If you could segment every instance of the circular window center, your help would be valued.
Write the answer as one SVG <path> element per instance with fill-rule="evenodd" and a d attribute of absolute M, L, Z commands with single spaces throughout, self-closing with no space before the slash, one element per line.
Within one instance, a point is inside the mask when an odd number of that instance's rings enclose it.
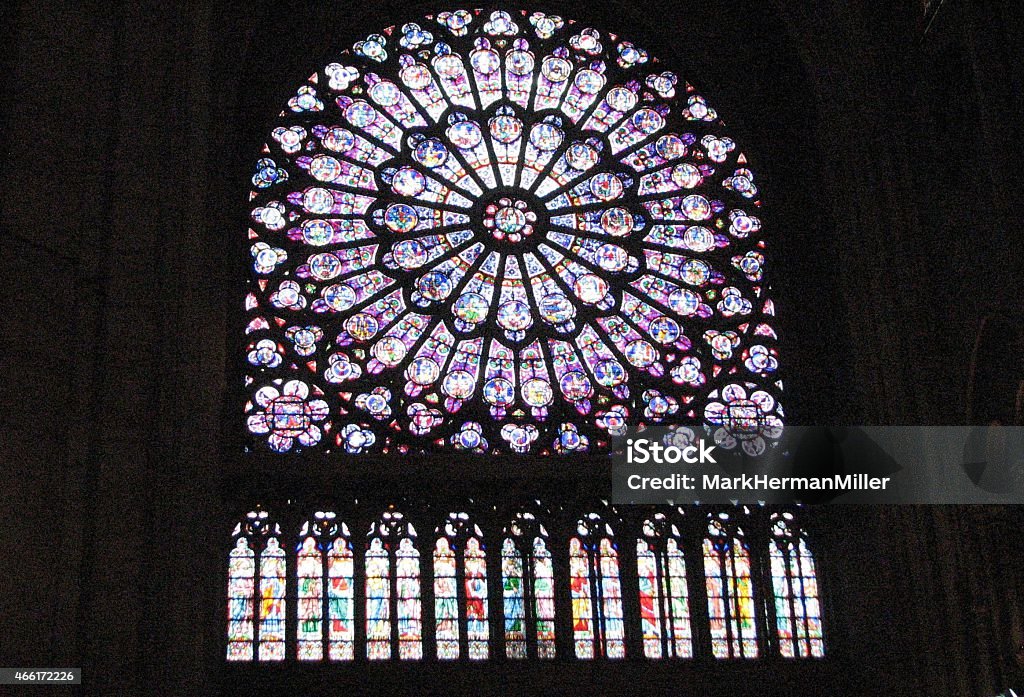
<path fill-rule="evenodd" d="M 502 198 L 497 201 L 488 205 L 484 213 L 484 225 L 496 239 L 517 242 L 533 234 L 537 216 L 523 200 L 509 198 Z"/>
<path fill-rule="evenodd" d="M 527 223 L 526 215 L 524 212 L 512 207 L 501 207 L 495 215 L 495 226 L 497 230 L 507 235 L 515 233 L 522 232 Z"/>

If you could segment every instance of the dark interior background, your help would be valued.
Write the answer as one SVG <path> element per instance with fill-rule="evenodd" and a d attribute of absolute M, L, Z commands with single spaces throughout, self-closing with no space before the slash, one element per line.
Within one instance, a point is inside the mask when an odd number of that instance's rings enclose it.
<path fill-rule="evenodd" d="M 120 2 L 6 2 L 0 10 L 0 164 L 0 550 L 0 666 L 84 666 L 83 695 L 192 694 L 244 691 L 287 687 L 292 694 L 347 694 L 363 689 L 411 694 L 554 693 L 937 695 L 992 696 L 1021 670 L 1012 653 L 1022 641 L 1020 509 L 1005 507 L 824 507 L 812 510 L 830 603 L 828 660 L 810 664 L 730 663 L 443 667 L 431 663 L 297 671 L 287 668 L 229 674 L 222 659 L 224 547 L 237 513 L 262 498 L 343 501 L 369 491 L 438 496 L 445 477 L 457 483 L 451 496 L 585 493 L 589 478 L 534 461 L 512 475 L 496 464 L 457 468 L 428 462 L 370 472 L 356 463 L 250 462 L 238 452 L 239 407 L 231 399 L 240 353 L 238 313 L 245 274 L 245 197 L 252 162 L 282 103 L 313 68 L 367 33 L 449 5 L 408 0 Z M 920 2 L 707 0 L 555 2 L 525 4 L 629 37 L 703 90 L 749 154 L 767 193 L 770 250 L 791 422 L 895 424 L 1020 423 L 1022 316 L 1019 226 L 1021 77 L 1010 0 L 946 0 L 932 18 Z"/>

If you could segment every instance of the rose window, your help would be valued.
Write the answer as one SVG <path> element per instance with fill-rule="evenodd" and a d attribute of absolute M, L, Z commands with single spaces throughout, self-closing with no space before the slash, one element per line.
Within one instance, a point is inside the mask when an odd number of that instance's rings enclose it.
<path fill-rule="evenodd" d="M 277 451 L 315 449 L 360 452 L 498 452 L 544 454 L 603 450 L 629 424 L 688 424 L 713 434 L 723 446 L 758 453 L 782 432 L 774 310 L 764 279 L 765 255 L 757 177 L 706 99 L 641 48 L 617 36 L 542 13 L 462 10 L 434 15 L 369 36 L 310 77 L 289 101 L 255 168 L 251 201 L 252 276 L 247 300 L 248 421 L 253 440 Z"/>

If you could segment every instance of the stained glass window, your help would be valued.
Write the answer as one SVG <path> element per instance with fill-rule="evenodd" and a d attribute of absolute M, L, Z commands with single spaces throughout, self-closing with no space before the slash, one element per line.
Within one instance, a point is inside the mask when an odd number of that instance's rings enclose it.
<path fill-rule="evenodd" d="M 773 514 L 769 549 L 776 622 L 780 651 L 783 656 L 789 658 L 824 657 L 825 651 L 815 563 L 803 531 L 795 526 L 793 513 L 786 512 Z"/>
<path fill-rule="evenodd" d="M 260 602 L 259 625 L 259 660 L 282 660 L 285 656 L 284 648 L 286 616 L 286 568 L 285 553 L 276 537 L 270 537 L 265 548 L 260 555 Z"/>
<path fill-rule="evenodd" d="M 230 555 L 229 568 L 228 603 L 228 641 L 227 656 L 228 660 L 253 660 L 254 625 L 254 603 L 253 599 L 255 566 L 254 553 L 245 537 L 239 537 Z"/>
<path fill-rule="evenodd" d="M 625 654 L 623 609 L 618 554 L 611 526 L 604 521 L 599 514 L 591 513 L 577 521 L 577 536 L 570 539 L 569 547 L 570 567 L 570 587 L 572 599 L 575 657 L 588 659 L 597 656 L 621 659 Z"/>
<path fill-rule="evenodd" d="M 537 646 L 537 654 L 539 658 L 554 658 L 556 654 L 554 576 L 551 554 L 547 547 L 547 539 L 543 536 L 536 536 L 533 542 L 532 561 L 534 599 L 533 607 L 536 626 Z"/>
<path fill-rule="evenodd" d="M 255 554 L 248 536 L 240 535 L 241 523 L 234 533 L 235 545 L 229 556 L 228 589 L 228 629 L 227 660 L 252 660 L 255 636 L 254 615 L 255 567 Z"/>
<path fill-rule="evenodd" d="M 505 537 L 502 549 L 502 568 L 504 631 L 506 654 L 509 658 L 527 658 L 526 623 L 526 611 L 524 567 L 523 554 L 517 549 L 514 540 Z"/>
<path fill-rule="evenodd" d="M 390 558 L 382 540 L 375 537 L 371 542 L 365 556 L 366 580 L 366 616 L 367 656 L 371 659 L 383 659 L 391 657 L 391 618 L 390 599 L 391 595 L 390 572 Z"/>
<path fill-rule="evenodd" d="M 297 600 L 298 604 L 297 641 L 297 655 L 300 660 L 319 660 L 323 658 L 323 579 L 324 571 L 323 566 L 324 556 L 321 542 L 305 529 L 296 553 L 297 559 L 296 571 L 298 591 Z"/>
<path fill-rule="evenodd" d="M 506 530 L 502 550 L 502 573 L 506 655 L 510 658 L 526 658 L 532 655 L 546 660 L 556 656 L 555 633 L 554 577 L 551 554 L 548 548 L 548 532 L 531 511 L 520 511 Z"/>
<path fill-rule="evenodd" d="M 353 660 L 354 653 L 353 557 L 348 526 L 337 521 L 334 512 L 320 511 L 302 525 L 296 552 L 297 608 L 297 655 L 300 660 L 322 660 L 326 643 L 329 660 Z"/>
<path fill-rule="evenodd" d="M 398 627 L 399 657 L 403 659 L 418 659 L 422 657 L 422 624 L 421 617 L 422 611 L 420 595 L 420 569 L 419 552 L 414 548 L 412 540 L 407 537 L 401 540 L 396 554 L 397 560 L 398 603 L 397 612 Z"/>
<path fill-rule="evenodd" d="M 456 573 L 456 556 L 447 537 L 438 539 L 434 553 L 434 586 L 437 652 L 439 658 L 446 659 L 459 658 L 459 620 Z"/>
<path fill-rule="evenodd" d="M 486 553 L 483 543 L 483 534 L 478 526 L 470 522 L 468 514 L 454 511 L 437 531 L 439 535 L 434 552 L 434 586 L 437 654 L 440 659 L 457 659 L 462 653 L 460 642 L 461 630 L 465 626 L 467 654 L 471 660 L 481 660 L 489 657 L 489 637 Z"/>
<path fill-rule="evenodd" d="M 487 659 L 489 652 L 488 644 L 489 640 L 488 603 L 486 565 L 486 554 L 478 537 L 471 537 L 466 541 L 465 560 L 465 577 L 464 581 L 466 600 L 467 632 L 470 659 Z"/>
<path fill-rule="evenodd" d="M 735 524 L 729 513 L 721 513 L 710 518 L 703 546 L 704 566 L 713 656 L 717 658 L 755 658 L 758 654 L 758 647 L 750 553 L 741 528 Z"/>
<path fill-rule="evenodd" d="M 578 658 L 593 658 L 595 637 L 594 620 L 594 607 L 592 595 L 590 561 L 587 553 L 579 539 L 574 537 L 570 542 L 570 583 L 573 613 L 573 624 L 576 654 Z"/>
<path fill-rule="evenodd" d="M 267 512 L 258 509 L 248 513 L 245 519 L 237 524 L 233 533 L 234 547 L 229 554 L 228 588 L 228 627 L 227 660 L 250 661 L 256 658 L 262 661 L 284 660 L 285 655 L 286 589 L 286 567 L 285 552 L 280 546 L 281 531 L 279 525 L 271 521 Z"/>
<path fill-rule="evenodd" d="M 350 660 L 354 658 L 354 616 L 353 561 L 351 545 L 347 538 L 347 530 L 343 528 L 346 537 L 336 537 L 328 552 L 327 560 L 328 564 L 328 635 L 329 655 L 332 660 Z"/>
<path fill-rule="evenodd" d="M 690 509 L 666 506 L 650 510 L 627 527 L 610 507 L 575 518 L 575 527 L 550 535 L 545 523 L 553 515 L 539 500 L 519 506 L 501 533 L 501 547 L 489 561 L 501 566 L 501 619 L 507 659 L 555 659 L 555 570 L 551 545 L 569 550 L 567 576 L 559 574 L 556 586 L 569 592 L 572 625 L 570 654 L 581 659 L 625 657 L 625 623 L 634 628 L 646 659 L 691 658 L 697 650 L 691 610 L 695 597 L 687 582 L 687 540 L 694 539 L 693 552 L 701 550 L 712 656 L 722 659 L 755 658 L 761 654 L 760 622 L 773 623 L 782 658 L 823 658 L 826 652 L 816 563 L 796 510 L 752 511 L 742 506 L 690 520 Z M 423 658 L 421 562 L 416 530 L 402 512 L 389 508 L 370 525 L 362 558 L 358 560 L 348 526 L 331 511 L 318 511 L 286 533 L 259 507 L 235 526 L 228 555 L 226 656 L 229 661 L 354 661 L 363 655 L 355 634 L 356 587 L 365 600 L 365 657 L 370 660 Z M 450 512 L 435 529 L 426 562 L 432 581 L 432 630 L 439 660 L 485 660 L 492 657 L 490 591 L 488 584 L 488 531 L 464 512 Z M 767 522 L 766 563 L 755 565 L 744 527 Z M 637 585 L 628 589 L 637 603 L 624 603 L 620 578 L 622 562 L 632 575 L 635 561 Z M 619 550 L 615 532 L 621 528 L 635 544 Z M 286 651 L 286 620 L 294 642 Z M 280 542 L 293 544 L 294 558 Z"/>
<path fill-rule="evenodd" d="M 454 451 L 547 454 L 605 450 L 627 422 L 683 421 L 713 432 L 720 446 L 758 454 L 782 433 L 773 303 L 764 277 L 766 261 L 759 184 L 747 158 L 706 98 L 641 47 L 625 39 L 550 14 L 496 10 L 441 12 L 371 34 L 312 74 L 287 102 L 255 165 L 249 202 L 251 273 L 246 299 L 247 425 L 253 449 L 364 452 Z"/>
<path fill-rule="evenodd" d="M 679 526 L 663 513 L 658 513 L 642 522 L 642 537 L 637 540 L 637 565 L 639 581 L 640 618 L 645 657 L 649 658 L 676 657 L 693 657 L 692 633 L 686 575 L 686 567 Z"/>
<path fill-rule="evenodd" d="M 367 656 L 372 660 L 393 658 L 393 647 L 397 641 L 399 659 L 422 659 L 422 606 L 420 582 L 420 557 L 415 545 L 416 531 L 401 512 L 388 510 L 370 527 L 365 558 L 366 580 L 366 616 Z M 392 616 L 396 621 L 393 627 Z"/>

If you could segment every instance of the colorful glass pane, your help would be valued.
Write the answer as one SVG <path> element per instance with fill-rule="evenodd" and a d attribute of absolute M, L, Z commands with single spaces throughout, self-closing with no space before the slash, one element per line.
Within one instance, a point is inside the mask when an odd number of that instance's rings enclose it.
<path fill-rule="evenodd" d="M 555 610 L 554 577 L 551 554 L 547 548 L 544 539 L 538 537 L 534 539 L 533 552 L 534 596 L 535 604 L 534 608 L 536 627 L 538 657 L 550 659 L 555 657 L 556 653 L 555 636 Z"/>
<path fill-rule="evenodd" d="M 319 660 L 323 658 L 323 555 L 318 541 L 313 536 L 307 536 L 300 544 L 297 554 L 297 597 L 298 603 L 297 652 L 299 660 Z"/>
<path fill-rule="evenodd" d="M 321 660 L 326 656 L 335 661 L 354 659 L 353 594 L 353 560 L 347 524 L 337 522 L 334 512 L 320 511 L 304 523 L 300 531 L 296 551 L 296 566 L 295 570 L 297 607 L 296 652 L 299 660 Z"/>
<path fill-rule="evenodd" d="M 687 658 L 693 656 L 692 633 L 684 554 L 680 546 L 679 527 L 670 521 L 669 516 L 674 514 L 657 513 L 642 523 L 643 537 L 637 540 L 637 561 L 642 638 L 645 656 L 649 658 L 676 657 Z"/>
<path fill-rule="evenodd" d="M 576 658 L 588 659 L 594 657 L 595 632 L 594 627 L 594 609 L 592 598 L 590 575 L 590 560 L 586 549 L 578 538 L 574 538 L 570 541 L 569 556 L 569 571 L 573 613 L 573 627 Z"/>
<path fill-rule="evenodd" d="M 230 554 L 228 580 L 228 632 L 227 659 L 235 661 L 249 661 L 253 660 L 254 626 L 255 557 L 247 539 L 240 536 Z"/>
<path fill-rule="evenodd" d="M 609 538 L 603 538 L 600 543 L 599 552 L 599 560 L 601 591 L 601 619 L 603 627 L 604 647 L 605 655 L 609 658 L 621 658 L 625 656 L 625 642 L 623 609 L 619 567 L 618 553 L 614 544 Z"/>
<path fill-rule="evenodd" d="M 285 659 L 286 597 L 295 598 L 295 657 L 302 661 L 354 659 L 354 563 L 348 528 L 323 511 L 304 523 L 296 539 L 292 582 L 287 578 L 288 560 L 280 544 L 281 526 L 268 524 L 266 512 L 253 511 L 236 527 L 229 559 L 227 660 L 238 661 Z M 413 526 L 399 513 L 390 509 L 371 525 L 365 555 L 366 639 L 368 659 L 421 659 L 423 650 L 420 563 Z M 438 531 L 433 553 L 434 632 L 438 658 L 484 660 L 490 656 L 489 592 L 483 532 L 463 513 L 451 513 Z M 577 519 L 577 534 L 569 540 L 569 574 L 574 650 L 577 659 L 625 657 L 625 623 L 619 552 L 611 525 L 595 512 Z M 646 658 L 692 657 L 694 648 L 681 529 L 670 518 L 686 515 L 683 510 L 655 513 L 643 522 L 636 544 L 640 639 Z M 503 614 L 506 654 L 508 658 L 555 657 L 555 603 L 553 566 L 544 528 L 532 514 L 521 511 L 505 529 L 501 553 Z M 751 554 L 738 519 L 751 511 L 709 515 L 702 550 L 712 653 L 717 658 L 757 658 L 760 652 Z M 773 615 L 780 654 L 787 658 L 823 658 L 825 649 L 816 566 L 805 535 L 790 512 L 771 513 L 767 569 L 771 574 Z"/>
<path fill-rule="evenodd" d="M 472 537 L 467 540 L 465 553 L 464 574 L 467 633 L 469 656 L 471 660 L 479 660 L 488 658 L 489 647 L 488 597 L 485 553 L 476 537 Z"/>
<path fill-rule="evenodd" d="M 328 634 L 329 656 L 331 660 L 354 660 L 354 599 L 353 576 L 354 567 L 351 545 L 347 539 L 337 537 L 328 552 Z"/>
<path fill-rule="evenodd" d="M 260 601 L 259 624 L 259 660 L 283 660 L 285 655 L 286 595 L 286 566 L 285 553 L 276 537 L 272 537 L 267 540 L 266 547 L 260 555 Z"/>
<path fill-rule="evenodd" d="M 390 603 L 391 593 L 390 572 L 391 564 L 389 554 L 380 538 L 374 538 L 370 543 L 365 556 L 366 584 L 366 619 L 367 657 L 372 660 L 387 659 L 391 657 L 391 616 Z"/>
<path fill-rule="evenodd" d="M 668 573 L 664 580 L 664 596 L 668 601 L 667 621 L 671 629 L 670 635 L 676 657 L 693 657 L 693 647 L 685 560 L 676 540 L 670 537 L 666 542 L 668 565 Z"/>
<path fill-rule="evenodd" d="M 506 655 L 511 658 L 533 657 L 550 660 L 556 656 L 555 631 L 554 579 L 551 553 L 547 547 L 547 531 L 535 514 L 528 510 L 520 510 L 506 528 L 502 552 L 505 619 Z"/>
<path fill-rule="evenodd" d="M 422 623 L 421 619 L 422 607 L 420 592 L 420 564 L 419 553 L 414 547 L 411 539 L 403 538 L 396 553 L 397 611 L 399 654 L 399 659 L 422 659 Z"/>
<path fill-rule="evenodd" d="M 437 532 L 444 535 L 437 540 L 434 555 L 435 633 L 438 657 L 444 659 L 455 659 L 463 655 L 462 646 L 466 647 L 465 655 L 471 660 L 482 660 L 489 657 L 490 634 L 486 562 L 486 551 L 481 541 L 482 532 L 478 526 L 470 522 L 470 516 L 464 512 L 451 512 Z M 465 644 L 459 644 L 464 629 Z"/>
<path fill-rule="evenodd" d="M 249 512 L 236 526 L 233 533 L 234 546 L 229 555 L 227 605 L 228 616 L 226 658 L 231 661 L 284 660 L 286 568 L 284 553 L 279 544 L 280 526 L 272 522 L 267 512 L 258 508 Z"/>
<path fill-rule="evenodd" d="M 662 649 L 662 626 L 661 622 L 662 610 L 659 582 L 659 572 L 656 557 L 646 541 L 637 540 L 637 559 L 641 621 L 641 630 L 645 656 L 649 658 L 661 658 L 663 654 Z"/>
<path fill-rule="evenodd" d="M 773 519 L 772 538 L 769 544 L 769 551 L 775 607 L 776 623 L 780 652 L 784 657 L 791 658 L 824 657 L 825 650 L 815 564 L 804 535 L 793 528 L 791 514 L 774 514 Z"/>
<path fill-rule="evenodd" d="M 503 543 L 502 552 L 502 581 L 503 587 L 504 629 L 506 655 L 510 658 L 527 658 L 527 650 L 525 622 L 524 577 L 523 557 L 512 539 L 506 538 Z"/>
<path fill-rule="evenodd" d="M 590 513 L 576 521 L 579 536 L 571 538 L 569 547 L 570 565 L 570 585 L 572 600 L 575 648 L 577 658 L 592 658 L 596 657 L 619 658 L 625 657 L 625 642 L 623 604 L 620 576 L 618 550 L 613 538 L 611 528 L 598 513 Z"/>
<path fill-rule="evenodd" d="M 737 528 L 730 534 L 719 520 L 711 520 L 708 527 L 708 534 L 703 543 L 704 564 L 713 656 L 717 658 L 755 658 L 758 654 L 758 647 L 749 550 L 742 538 L 742 532 Z"/>
<path fill-rule="evenodd" d="M 434 586 L 437 654 L 440 659 L 453 659 L 459 657 L 459 617 L 456 584 L 456 557 L 447 538 L 440 538 L 437 543 L 434 555 Z"/>
<path fill-rule="evenodd" d="M 249 202 L 251 273 L 246 299 L 247 427 L 254 445 L 279 452 L 318 448 L 349 453 L 453 450 L 547 455 L 606 450 L 627 419 L 648 424 L 671 420 L 703 425 L 721 447 L 757 455 L 782 434 L 775 313 L 766 280 L 758 179 L 716 112 L 694 88 L 629 41 L 555 17 L 521 11 L 477 10 L 439 15 L 368 36 L 311 77 L 288 102 L 255 165 Z"/>

